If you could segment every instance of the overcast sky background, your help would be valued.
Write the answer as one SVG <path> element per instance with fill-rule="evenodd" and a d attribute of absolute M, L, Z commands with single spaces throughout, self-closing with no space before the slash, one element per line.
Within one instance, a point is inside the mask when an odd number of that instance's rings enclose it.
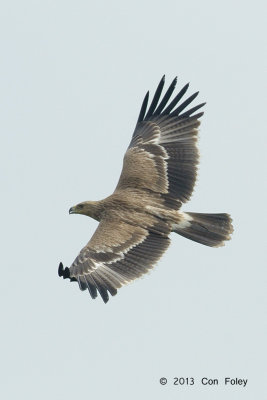
<path fill-rule="evenodd" d="M 266 55 L 264 1 L 134 1 L 10 1 L 2 2 L 0 14 L 1 60 L 0 64 L 1 200 L 2 275 L 0 280 L 1 326 L 1 377 L 0 394 L 2 399 L 52 400 L 87 399 L 206 399 L 266 399 L 266 277 L 266 128 L 266 86 Z M 178 74 L 178 89 L 190 81 L 189 95 L 199 89 L 198 102 L 207 101 L 201 127 L 199 143 L 201 158 L 198 181 L 192 201 L 184 206 L 184 210 L 198 212 L 228 212 L 232 214 L 235 229 L 233 240 L 221 249 L 208 248 L 173 234 L 171 247 L 149 275 L 123 288 L 105 305 L 99 298 L 94 301 L 75 284 L 57 277 L 58 263 L 70 264 L 95 230 L 97 223 L 83 216 L 68 216 L 68 208 L 81 201 L 102 199 L 113 191 L 120 173 L 123 155 L 129 143 L 145 92 L 149 89 L 153 92 L 165 72 L 167 84 Z M 226 376 L 248 379 L 247 387 L 225 387 L 223 381 Z M 173 377 L 195 377 L 194 387 L 173 386 Z M 205 387 L 199 382 L 202 377 L 219 378 L 219 387 Z M 158 384 L 161 377 L 169 378 L 166 387 Z"/>

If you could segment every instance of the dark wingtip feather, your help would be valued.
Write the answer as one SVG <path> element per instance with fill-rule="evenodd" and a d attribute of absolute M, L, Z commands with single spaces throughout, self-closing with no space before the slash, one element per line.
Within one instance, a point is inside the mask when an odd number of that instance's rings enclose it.
<path fill-rule="evenodd" d="M 64 279 L 70 278 L 70 271 L 68 267 L 65 267 L 63 278 Z"/>
<path fill-rule="evenodd" d="M 103 302 L 104 300 L 105 305 L 109 300 L 109 296 L 107 291 L 106 290 L 103 296 L 101 292 L 100 295 L 101 295 Z"/>
<path fill-rule="evenodd" d="M 146 111 L 149 97 L 149 90 L 146 94 L 142 104 L 138 119 L 137 123 L 141 122 L 142 121 L 143 121 Z"/>
<path fill-rule="evenodd" d="M 178 116 L 181 112 L 182 111 L 198 96 L 199 92 L 196 92 L 193 94 L 182 103 L 174 110 L 173 111 L 170 115 L 172 116 L 176 115 Z"/>
<path fill-rule="evenodd" d="M 204 114 L 204 112 L 200 112 L 200 113 L 194 115 L 190 118 L 198 119 L 201 118 Z"/>
<path fill-rule="evenodd" d="M 64 267 L 66 268 L 64 269 L 62 262 L 60 262 L 58 270 L 58 273 L 59 277 L 63 276 L 63 279 L 70 278 L 70 271 L 68 267 Z"/>
<path fill-rule="evenodd" d="M 105 304 L 109 301 L 109 295 L 107 289 L 101 286 L 100 286 L 97 288 L 100 295 L 102 299 Z"/>
<path fill-rule="evenodd" d="M 141 122 L 145 119 L 149 119 L 151 116 L 166 115 L 184 117 L 184 118 L 189 117 L 197 110 L 205 105 L 205 103 L 202 103 L 181 114 L 181 112 L 198 96 L 199 92 L 193 94 L 175 109 L 174 108 L 187 91 L 189 87 L 189 82 L 185 85 L 170 103 L 166 108 L 165 108 L 175 88 L 177 81 L 177 77 L 174 78 L 171 84 L 159 104 L 159 102 L 165 82 L 165 75 L 163 75 L 160 81 L 153 98 L 150 106 L 146 114 L 146 110 L 148 105 L 149 95 L 149 91 L 147 92 L 142 104 L 137 123 Z"/>
<path fill-rule="evenodd" d="M 162 78 L 160 81 L 156 90 L 150 106 L 148 111 L 145 117 L 145 119 L 146 119 L 152 116 L 154 111 L 157 106 L 158 103 L 164 86 L 165 80 L 165 76 L 164 74 Z"/>
<path fill-rule="evenodd" d="M 187 83 L 180 91 L 171 102 L 168 106 L 163 112 L 162 114 L 165 115 L 170 114 L 170 113 L 172 110 L 184 95 L 188 89 L 189 87 L 189 83 Z M 172 113 L 173 115 L 173 112 Z"/>
<path fill-rule="evenodd" d="M 176 86 L 177 82 L 177 77 L 175 77 L 172 82 L 165 94 L 163 98 L 157 108 L 154 113 L 154 115 L 160 115 L 160 114 L 166 105 L 170 98 Z"/>
<path fill-rule="evenodd" d="M 87 289 L 87 283 L 83 275 L 79 275 L 78 274 L 77 279 L 79 286 L 80 290 L 84 291 L 85 290 Z"/>
<path fill-rule="evenodd" d="M 84 276 L 87 283 L 88 290 L 92 299 L 95 299 L 97 296 L 97 291 L 96 287 L 92 281 L 91 280 L 89 276 L 85 275 Z"/>
<path fill-rule="evenodd" d="M 98 278 L 97 276 L 92 276 L 91 274 L 91 277 L 101 297 L 105 304 L 106 303 L 107 303 L 109 299 L 108 291 L 107 289 Z"/>
<path fill-rule="evenodd" d="M 192 115 L 192 117 L 195 117 L 195 115 L 193 115 L 192 114 L 199 109 L 203 107 L 206 103 L 207 102 L 204 102 L 190 109 L 179 115 L 179 117 L 183 118 L 187 118 L 191 116 Z"/>
<path fill-rule="evenodd" d="M 64 268 L 63 269 L 63 264 L 61 261 L 58 268 L 58 275 L 59 277 L 63 276 Z"/>

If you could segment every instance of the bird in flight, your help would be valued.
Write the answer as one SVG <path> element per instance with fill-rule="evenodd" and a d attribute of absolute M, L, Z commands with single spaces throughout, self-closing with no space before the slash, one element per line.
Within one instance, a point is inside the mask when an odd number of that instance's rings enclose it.
<path fill-rule="evenodd" d="M 198 129 L 203 112 L 197 112 L 205 103 L 187 109 L 199 93 L 197 92 L 184 100 L 189 84 L 185 85 L 171 100 L 177 81 L 176 77 L 162 96 L 165 80 L 163 76 L 148 108 L 149 92 L 145 96 L 131 141 L 124 157 L 122 171 L 114 193 L 101 201 L 84 201 L 70 208 L 69 214 L 83 214 L 100 222 L 89 242 L 80 252 L 70 267 L 63 267 L 63 263 L 59 264 L 58 275 L 77 282 L 81 290 L 88 290 L 94 300 L 99 293 L 105 303 L 109 300 L 109 295 L 116 295 L 117 289 L 148 272 L 160 258 L 170 244 L 170 233 L 175 232 L 182 236 L 207 246 L 216 247 L 222 246 L 229 239 L 233 229 L 230 214 L 222 213 L 216 214 L 185 212 L 180 210 L 182 205 L 190 199 L 195 184 L 199 155 L 197 145 Z"/>

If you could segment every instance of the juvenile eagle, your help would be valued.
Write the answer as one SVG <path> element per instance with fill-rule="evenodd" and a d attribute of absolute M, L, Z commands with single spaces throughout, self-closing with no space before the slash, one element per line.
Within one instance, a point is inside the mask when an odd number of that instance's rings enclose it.
<path fill-rule="evenodd" d="M 131 141 L 124 157 L 122 172 L 116 188 L 112 195 L 100 201 L 85 201 L 70 208 L 69 214 L 84 214 L 100 222 L 89 242 L 82 250 L 69 268 L 60 263 L 58 273 L 62 276 L 78 283 L 81 290 L 88 290 L 92 298 L 96 298 L 98 291 L 105 303 L 109 300 L 109 293 L 113 296 L 117 293 L 117 289 L 141 276 L 150 270 L 170 245 L 170 233 L 175 232 L 187 238 L 202 244 L 213 247 L 220 247 L 229 239 L 233 230 L 230 215 L 223 213 L 215 214 L 180 212 L 181 205 L 190 199 L 196 180 L 198 159 L 197 138 L 202 112 L 196 113 L 205 103 L 200 104 L 186 110 L 187 106 L 197 97 L 198 91 L 180 103 L 190 84 L 185 85 L 175 97 L 170 101 L 171 96 L 176 86 L 177 78 L 174 79 L 162 99 L 161 96 L 165 80 L 163 75 L 148 109 L 149 91 L 145 96 Z"/>

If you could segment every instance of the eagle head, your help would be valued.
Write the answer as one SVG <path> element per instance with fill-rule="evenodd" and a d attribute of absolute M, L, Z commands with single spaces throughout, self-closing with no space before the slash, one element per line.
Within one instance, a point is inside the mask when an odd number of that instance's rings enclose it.
<path fill-rule="evenodd" d="M 101 206 L 100 203 L 102 202 L 94 201 L 84 201 L 86 202 L 82 202 L 74 206 L 69 209 L 69 214 L 82 214 L 90 217 L 99 221 L 101 214 L 100 215 L 101 210 Z"/>

